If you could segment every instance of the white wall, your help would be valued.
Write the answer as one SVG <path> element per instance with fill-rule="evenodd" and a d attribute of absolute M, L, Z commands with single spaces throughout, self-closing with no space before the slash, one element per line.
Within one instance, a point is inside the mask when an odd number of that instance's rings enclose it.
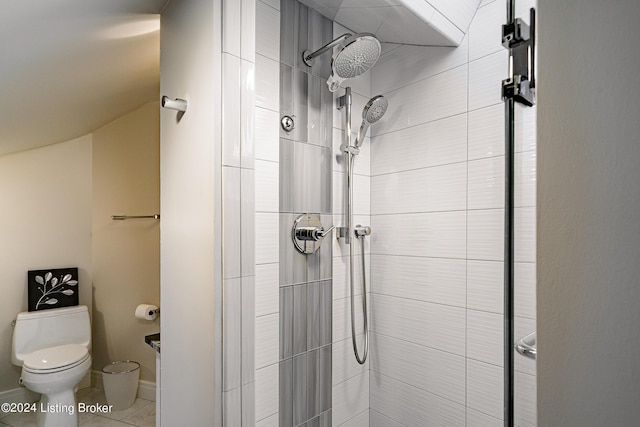
<path fill-rule="evenodd" d="M 505 18 L 505 2 L 485 2 L 478 10 L 464 40 L 458 48 L 401 46 L 384 55 L 372 71 L 372 94 L 382 93 L 389 99 L 389 109 L 381 121 L 372 127 L 371 151 L 371 336 L 372 342 L 370 390 L 371 426 L 452 424 L 474 426 L 502 426 L 503 406 L 503 345 L 502 338 L 504 178 L 504 107 L 500 97 L 500 83 L 507 75 L 507 51 L 500 45 L 500 27 Z M 516 337 L 522 337 L 535 329 L 535 136 L 532 124 L 536 110 L 529 109 L 518 112 L 519 130 L 516 145 Z M 516 354 L 516 426 L 536 426 L 535 393 L 535 365 Z"/>
<path fill-rule="evenodd" d="M 106 365 L 117 360 L 135 360 L 141 364 L 141 380 L 154 382 L 156 377 L 155 366 L 155 351 L 144 342 L 145 335 L 159 332 L 161 320 L 147 321 L 134 318 L 133 314 L 137 304 L 146 303 L 160 305 L 159 220 L 145 220 L 113 221 L 110 216 L 115 214 L 136 215 L 150 215 L 160 212 L 159 179 L 159 102 L 154 100 L 93 132 L 93 227 L 92 234 L 94 302 L 92 331 L 93 335 L 93 369 L 99 371 Z"/>
<path fill-rule="evenodd" d="M 538 107 L 539 160 L 538 211 L 538 379 L 539 425 L 544 426 L 568 426 L 636 425 L 640 414 L 640 374 L 638 328 L 640 324 L 640 288 L 638 280 L 640 276 L 640 223 L 637 218 L 640 207 L 640 120 L 640 109 L 634 76 L 640 65 L 638 50 L 640 8 L 635 0 L 603 1 L 561 1 L 540 0 Z"/>
<path fill-rule="evenodd" d="M 166 426 L 189 425 L 222 425 L 220 363 L 222 359 L 220 334 L 222 309 L 220 298 L 222 277 L 220 246 L 221 239 L 220 106 L 221 65 L 220 53 L 221 1 L 196 0 L 187 2 L 173 1 L 163 10 L 161 21 L 161 94 L 186 99 L 189 103 L 188 111 L 178 120 L 177 111 L 162 109 L 161 114 L 161 329 L 162 351 L 160 423 Z"/>
<path fill-rule="evenodd" d="M 10 323 L 20 311 L 27 311 L 26 271 L 37 269 L 79 267 L 79 290 L 80 304 L 92 306 L 91 224 L 92 214 L 92 137 L 88 136 L 36 149 L 0 156 L 0 197 L 2 204 L 0 211 L 0 235 L 3 243 L 0 247 L 0 261 L 2 268 L 0 275 L 0 287 L 2 294 L 0 303 L 0 392 L 17 388 L 16 382 L 21 369 L 13 366 L 10 359 L 12 330 Z"/>

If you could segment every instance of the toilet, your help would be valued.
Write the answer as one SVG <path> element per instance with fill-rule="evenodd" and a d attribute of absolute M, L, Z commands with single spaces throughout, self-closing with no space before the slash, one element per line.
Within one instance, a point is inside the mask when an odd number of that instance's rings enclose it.
<path fill-rule="evenodd" d="M 21 382 L 26 388 L 42 395 L 38 404 L 37 427 L 76 427 L 78 423 L 78 414 L 75 396 L 76 387 L 89 371 L 91 364 L 91 357 L 88 351 L 91 343 L 91 328 L 87 306 L 71 307 L 19 313 L 14 326 L 12 345 L 12 364 L 22 367 Z"/>

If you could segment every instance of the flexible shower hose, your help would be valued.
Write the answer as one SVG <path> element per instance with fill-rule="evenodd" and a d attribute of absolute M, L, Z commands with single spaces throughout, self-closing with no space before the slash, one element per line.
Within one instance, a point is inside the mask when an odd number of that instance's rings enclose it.
<path fill-rule="evenodd" d="M 349 257 L 350 279 L 351 320 L 352 343 L 356 360 L 360 365 L 364 364 L 367 358 L 369 346 L 368 337 L 368 323 L 366 289 L 366 277 L 365 254 L 365 236 L 356 236 L 361 242 L 362 272 L 362 304 L 364 332 L 364 350 L 362 356 L 360 356 L 357 343 L 355 327 L 355 308 L 354 285 L 354 242 L 349 243 Z M 353 162 L 353 156 L 349 156 L 351 157 L 350 161 Z M 351 173 L 353 173 L 353 167 L 351 167 Z"/>

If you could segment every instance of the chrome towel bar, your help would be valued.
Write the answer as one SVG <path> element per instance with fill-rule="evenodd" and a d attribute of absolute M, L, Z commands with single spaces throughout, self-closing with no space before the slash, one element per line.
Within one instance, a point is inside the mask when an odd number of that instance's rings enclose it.
<path fill-rule="evenodd" d="M 112 215 L 110 219 L 118 221 L 124 220 L 133 219 L 160 219 L 160 215 L 159 214 L 156 214 L 152 215 L 133 216 L 125 215 Z"/>

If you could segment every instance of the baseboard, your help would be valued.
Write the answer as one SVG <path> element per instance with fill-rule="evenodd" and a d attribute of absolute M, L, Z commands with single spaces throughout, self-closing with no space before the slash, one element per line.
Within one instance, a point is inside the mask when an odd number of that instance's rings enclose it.
<path fill-rule="evenodd" d="M 0 404 L 7 403 L 20 403 L 35 402 L 40 399 L 40 395 L 29 390 L 23 387 L 18 388 L 0 392 Z"/>
<path fill-rule="evenodd" d="M 144 380 L 140 380 L 138 386 L 137 397 L 143 399 L 152 401 L 156 401 L 156 383 L 154 382 Z M 91 387 L 99 389 L 104 389 L 102 375 L 102 371 L 92 370 L 91 373 Z"/>

